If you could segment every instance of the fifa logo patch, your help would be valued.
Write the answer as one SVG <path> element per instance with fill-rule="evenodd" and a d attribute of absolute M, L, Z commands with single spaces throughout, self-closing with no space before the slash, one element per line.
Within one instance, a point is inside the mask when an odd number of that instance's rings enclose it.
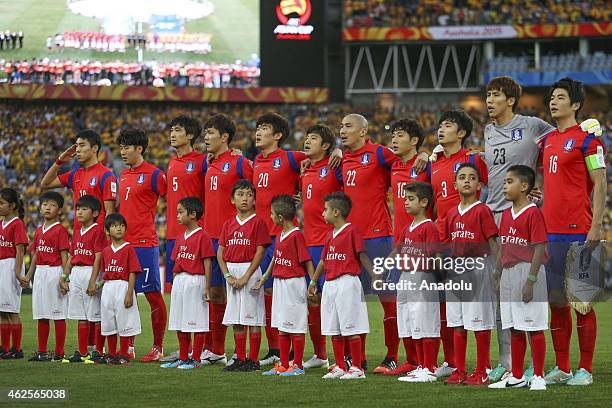
<path fill-rule="evenodd" d="M 454 173 L 456 173 L 461 165 L 462 164 L 464 163 L 458 162 L 454 164 Z"/>
<path fill-rule="evenodd" d="M 272 167 L 275 169 L 279 169 L 281 166 L 281 159 L 279 158 L 275 158 L 273 161 Z"/>
<path fill-rule="evenodd" d="M 518 128 L 516 129 L 512 129 L 511 134 L 511 139 L 514 141 L 518 141 L 522 140 L 522 128 Z"/>
<path fill-rule="evenodd" d="M 364 153 L 361 157 L 361 163 L 362 165 L 366 165 L 370 163 L 370 153 Z"/>
<path fill-rule="evenodd" d="M 95 186 L 97 182 L 97 176 L 96 178 L 95 176 L 91 178 L 89 182 L 90 187 L 95 187 Z"/>
<path fill-rule="evenodd" d="M 571 151 L 573 148 L 575 144 L 575 140 L 573 139 L 567 139 L 565 142 L 563 149 L 566 151 Z"/>
<path fill-rule="evenodd" d="M 145 174 L 140 174 L 137 180 L 137 184 L 143 184 L 145 181 Z"/>
<path fill-rule="evenodd" d="M 186 168 L 185 168 L 187 173 L 191 173 L 193 172 L 195 168 L 195 164 L 192 162 L 187 162 L 186 164 Z"/>
<path fill-rule="evenodd" d="M 320 178 L 325 178 L 327 176 L 328 172 L 328 171 L 327 167 L 324 167 L 320 169 L 320 173 L 319 174 Z"/>
<path fill-rule="evenodd" d="M 410 173 L 410 178 L 415 179 L 417 178 L 417 173 L 415 169 L 413 168 L 411 168 Z"/>
<path fill-rule="evenodd" d="M 227 162 L 223 164 L 222 167 L 221 171 L 224 173 L 228 173 L 230 170 L 230 164 L 231 163 Z"/>

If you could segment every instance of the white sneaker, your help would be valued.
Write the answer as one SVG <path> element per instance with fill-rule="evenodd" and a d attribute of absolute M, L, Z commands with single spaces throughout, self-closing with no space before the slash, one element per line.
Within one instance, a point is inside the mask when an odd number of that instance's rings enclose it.
<path fill-rule="evenodd" d="M 423 367 L 419 366 L 417 368 L 407 373 L 405 374 L 407 375 L 398 378 L 399 381 L 407 381 L 409 377 L 410 378 L 419 375 L 420 373 L 423 369 Z"/>
<path fill-rule="evenodd" d="M 203 365 L 211 365 L 220 363 L 225 364 L 227 364 L 227 359 L 225 354 L 221 355 L 218 355 L 208 350 L 206 350 L 202 353 L 201 357 L 201 361 Z"/>
<path fill-rule="evenodd" d="M 543 377 L 535 375 L 531 378 L 530 385 L 530 390 L 537 391 L 547 390 L 546 389 L 546 381 Z"/>
<path fill-rule="evenodd" d="M 226 366 L 230 366 L 234 363 L 237 358 L 237 354 L 235 353 L 234 353 L 229 361 L 226 362 Z"/>
<path fill-rule="evenodd" d="M 315 353 L 308 361 L 304 362 L 303 363 L 303 368 L 305 369 L 318 368 L 323 367 L 328 368 L 329 366 L 329 360 L 327 359 L 323 359 L 319 358 Z"/>
<path fill-rule="evenodd" d="M 346 374 L 346 372 L 340 368 L 336 366 L 335 368 L 326 374 L 321 378 L 326 379 L 338 379 L 342 377 Z"/>
<path fill-rule="evenodd" d="M 365 374 L 363 370 L 357 367 L 353 366 L 351 366 L 348 372 L 342 376 L 341 375 L 340 379 L 345 380 L 360 379 L 364 379 L 366 378 Z"/>
<path fill-rule="evenodd" d="M 410 374 L 404 377 L 397 378 L 399 381 L 406 382 L 416 383 L 423 382 L 433 382 L 437 381 L 437 377 L 427 368 L 422 368 L 419 370 L 413 370 L 414 374 Z"/>
<path fill-rule="evenodd" d="M 434 375 L 438 378 L 447 377 L 451 375 L 456 369 L 449 366 L 447 362 L 445 362 L 435 370 Z"/>
<path fill-rule="evenodd" d="M 488 385 L 488 388 L 493 389 L 502 389 L 517 388 L 521 388 L 527 386 L 527 382 L 524 375 L 519 379 L 516 378 L 510 374 L 510 375 L 506 376 L 499 381 L 492 384 Z"/>

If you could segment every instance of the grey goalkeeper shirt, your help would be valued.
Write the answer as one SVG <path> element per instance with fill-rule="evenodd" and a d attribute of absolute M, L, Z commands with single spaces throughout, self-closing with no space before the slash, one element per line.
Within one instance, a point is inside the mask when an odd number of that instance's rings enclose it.
<path fill-rule="evenodd" d="M 503 193 L 504 178 L 508 168 L 514 165 L 525 165 L 536 170 L 539 148 L 535 142 L 542 136 L 555 128 L 538 117 L 515 115 L 512 120 L 503 126 L 496 126 L 492 123 L 486 125 L 484 132 L 485 150 L 484 158 L 488 168 L 488 194 L 486 203 L 494 213 L 509 208 L 511 204 L 505 200 Z"/>

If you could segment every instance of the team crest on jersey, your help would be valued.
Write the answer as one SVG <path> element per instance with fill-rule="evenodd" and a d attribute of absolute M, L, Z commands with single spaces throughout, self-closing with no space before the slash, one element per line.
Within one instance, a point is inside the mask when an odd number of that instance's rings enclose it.
<path fill-rule="evenodd" d="M 145 174 L 143 173 L 139 175 L 137 179 L 137 184 L 144 184 L 145 180 Z"/>
<path fill-rule="evenodd" d="M 328 168 L 326 167 L 324 167 L 320 169 L 320 173 L 319 174 L 320 178 L 324 178 L 326 177 L 328 173 Z"/>
<path fill-rule="evenodd" d="M 186 162 L 186 168 L 185 168 L 187 173 L 191 173 L 193 172 L 195 168 L 195 164 L 192 162 Z"/>
<path fill-rule="evenodd" d="M 568 152 L 572 150 L 575 144 L 575 140 L 573 139 L 567 139 L 565 142 L 563 149 Z"/>
<path fill-rule="evenodd" d="M 410 178 L 415 179 L 416 179 L 418 175 L 416 171 L 413 166 L 413 168 L 411 168 L 410 173 Z"/>
<path fill-rule="evenodd" d="M 272 167 L 275 169 L 279 169 L 281 166 L 281 158 L 275 158 L 273 161 Z"/>
<path fill-rule="evenodd" d="M 91 178 L 89 182 L 90 187 L 95 187 L 97 182 L 97 176 L 96 178 L 95 176 Z"/>
<path fill-rule="evenodd" d="M 518 141 L 522 140 L 522 128 L 515 128 L 517 129 L 512 129 L 511 134 L 511 139 L 514 141 Z"/>
<path fill-rule="evenodd" d="M 222 166 L 221 172 L 222 171 L 224 173 L 228 173 L 230 170 L 230 164 L 229 162 L 225 162 Z"/>
<path fill-rule="evenodd" d="M 370 153 L 364 153 L 361 157 L 361 163 L 362 165 L 366 165 L 370 163 Z"/>

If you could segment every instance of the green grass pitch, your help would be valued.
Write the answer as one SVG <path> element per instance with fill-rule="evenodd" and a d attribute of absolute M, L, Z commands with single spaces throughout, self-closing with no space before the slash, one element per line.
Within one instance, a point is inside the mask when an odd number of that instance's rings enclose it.
<path fill-rule="evenodd" d="M 101 20 L 77 15 L 71 12 L 66 5 L 66 0 L 0 0 L 0 30 L 24 31 L 24 49 L 0 50 L 0 59 L 15 60 L 48 57 L 55 59 L 73 59 L 116 60 L 133 61 L 137 60 L 137 53 L 132 48 L 124 53 L 106 53 L 87 50 L 66 49 L 62 52 L 48 52 L 46 48 L 46 38 L 59 32 L 79 30 L 88 31 L 99 31 L 101 27 Z M 212 33 L 212 53 L 204 55 L 185 53 L 161 53 L 144 51 L 144 61 L 184 62 L 207 61 L 232 63 L 237 59 L 248 60 L 253 52 L 259 54 L 259 0 L 211 0 L 215 7 L 215 13 L 205 18 L 189 21 L 184 25 L 187 33 Z M 100 0 L 100 7 L 104 7 L 104 1 Z M 148 30 L 145 25 L 142 31 Z"/>
<path fill-rule="evenodd" d="M 323 369 L 308 371 L 305 376 L 293 378 L 264 377 L 259 373 L 221 373 L 221 367 L 216 366 L 190 371 L 159 368 L 159 364 L 144 364 L 135 362 L 128 366 L 107 366 L 52 363 L 32 363 L 24 360 L 0 361 L 0 389 L 17 388 L 61 388 L 67 390 L 70 400 L 52 403 L 45 401 L 46 406 L 104 407 L 209 406 L 348 406 L 387 407 L 410 406 L 444 407 L 449 406 L 528 406 L 532 407 L 557 406 L 593 407 L 609 405 L 612 398 L 612 371 L 608 365 L 612 356 L 612 303 L 597 304 L 599 329 L 594 366 L 594 385 L 587 387 L 549 386 L 546 392 L 531 392 L 527 389 L 511 390 L 492 390 L 459 386 L 447 386 L 441 383 L 421 384 L 400 383 L 393 377 L 372 375 L 370 371 L 364 381 L 322 381 Z M 385 352 L 382 329 L 382 310 L 377 302 L 369 302 L 371 329 L 367 342 L 367 358 L 371 368 L 382 360 Z M 24 326 L 23 348 L 26 355 L 34 351 L 36 346 L 36 324 L 31 318 L 31 297 L 25 294 L 22 299 L 22 318 Z M 152 339 L 148 305 L 144 296 L 139 296 L 139 306 L 142 318 L 143 333 L 136 338 L 136 351 L 139 356 L 148 352 Z M 76 346 L 76 323 L 69 320 L 66 353 L 72 352 Z M 165 348 L 168 353 L 178 347 L 175 333 L 167 332 Z M 575 328 L 572 338 L 572 368 L 578 363 L 578 342 Z M 554 363 L 554 353 L 548 332 L 546 369 Z M 474 338 L 469 336 L 468 366 L 474 366 Z M 492 340 L 492 363 L 498 359 L 495 334 Z M 231 330 L 228 330 L 227 353 L 232 352 Z M 307 337 L 306 359 L 313 354 Z M 268 349 L 265 337 L 262 341 L 261 356 Z M 52 329 L 49 345 L 51 351 L 54 343 Z M 404 355 L 400 345 L 400 361 Z M 331 345 L 328 340 L 328 349 L 331 356 Z"/>

